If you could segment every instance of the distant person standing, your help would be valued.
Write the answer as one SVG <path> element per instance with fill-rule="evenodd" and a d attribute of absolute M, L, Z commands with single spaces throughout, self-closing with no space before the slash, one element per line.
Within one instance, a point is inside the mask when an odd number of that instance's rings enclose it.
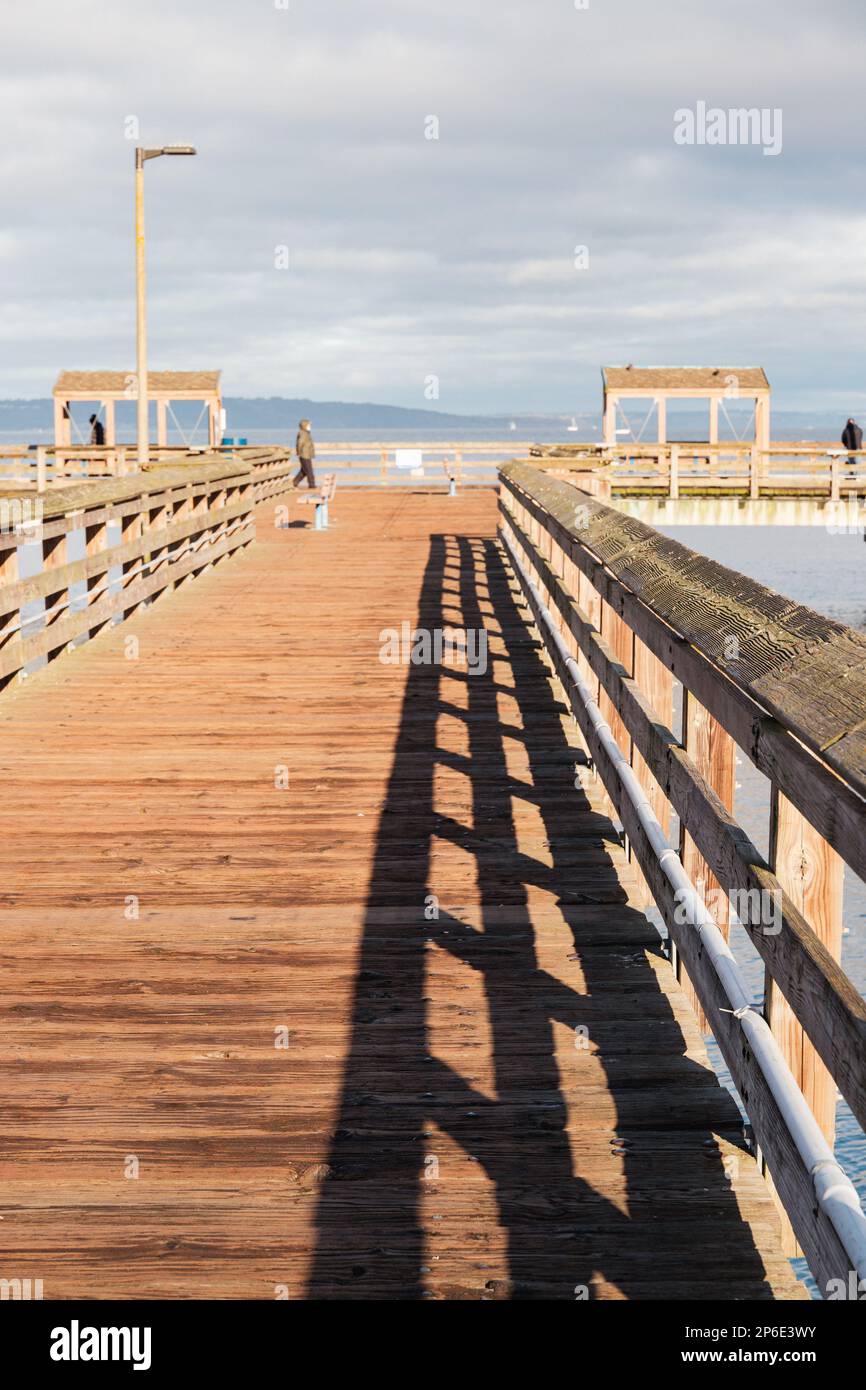
<path fill-rule="evenodd" d="M 296 441 L 296 451 L 300 464 L 300 468 L 293 480 L 293 487 L 299 486 L 303 478 L 307 479 L 308 486 L 311 490 L 316 487 L 313 460 L 316 454 L 315 445 L 311 433 L 311 422 L 303 418 L 299 423 L 299 430 Z"/>
<path fill-rule="evenodd" d="M 105 442 L 105 431 L 103 423 L 99 420 L 96 414 L 92 414 L 89 418 L 89 422 L 91 427 L 90 438 L 90 446 L 104 446 Z"/>
<path fill-rule="evenodd" d="M 853 419 L 849 417 L 840 439 L 846 449 L 859 451 L 862 447 L 863 431 Z M 859 462 L 856 458 L 848 456 L 849 467 L 853 468 Z"/>

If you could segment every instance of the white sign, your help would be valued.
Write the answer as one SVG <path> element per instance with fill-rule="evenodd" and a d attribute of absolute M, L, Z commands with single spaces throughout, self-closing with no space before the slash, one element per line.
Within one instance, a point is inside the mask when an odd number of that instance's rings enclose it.
<path fill-rule="evenodd" d="M 395 464 L 398 469 L 423 473 L 423 454 L 421 450 L 397 449 L 395 452 Z"/>

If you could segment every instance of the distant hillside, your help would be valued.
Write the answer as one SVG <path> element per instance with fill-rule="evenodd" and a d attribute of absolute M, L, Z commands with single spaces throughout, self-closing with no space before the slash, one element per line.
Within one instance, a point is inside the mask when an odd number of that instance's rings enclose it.
<path fill-rule="evenodd" d="M 230 427 L 235 430 L 278 429 L 283 432 L 296 428 L 299 418 L 310 417 L 318 427 L 325 429 L 416 429 L 429 430 L 454 427 L 502 428 L 503 417 L 462 415 L 423 409 L 396 407 L 374 403 L 320 402 L 302 398 L 258 398 L 226 397 L 224 402 Z M 0 429 L 22 431 L 51 429 L 53 425 L 53 406 L 50 399 L 0 400 Z M 180 420 L 198 415 L 197 403 L 176 403 L 173 409 Z"/>
<path fill-rule="evenodd" d="M 360 403 L 274 397 L 264 398 L 226 397 L 227 431 L 232 435 L 256 431 L 280 437 L 291 437 L 300 418 L 309 417 L 316 428 L 325 431 L 402 431 L 410 439 L 414 433 L 434 435 L 437 431 L 486 431 L 491 438 L 506 438 L 512 420 L 520 433 L 541 438 L 564 436 L 569 420 L 576 417 L 578 438 L 597 438 L 600 425 L 599 411 L 520 412 L 498 415 L 464 415 L 433 410 L 392 406 L 373 402 Z M 53 405 L 50 399 L 0 399 L 0 431 L 23 442 L 53 434 Z M 772 414 L 772 432 L 775 439 L 837 439 L 845 419 L 835 413 L 776 410 Z M 668 418 L 673 439 L 706 439 L 706 411 L 687 409 Z M 184 428 L 192 427 L 200 413 L 198 402 L 176 402 L 172 408 Z M 134 438 L 134 402 L 123 402 L 119 419 L 119 438 Z M 79 435 L 83 430 L 88 407 L 82 403 L 73 408 Z M 749 422 L 744 419 L 738 427 L 747 434 Z M 647 438 L 653 438 L 653 425 L 648 426 Z"/>
<path fill-rule="evenodd" d="M 234 422 L 235 428 L 261 429 L 294 427 L 301 418 L 309 417 L 319 428 L 396 429 L 404 428 L 433 429 L 445 427 L 494 426 L 501 428 L 502 417 L 452 414 L 431 410 L 390 406 L 376 403 L 322 402 L 301 398 L 239 398 L 227 397 L 224 402 L 229 422 Z"/>

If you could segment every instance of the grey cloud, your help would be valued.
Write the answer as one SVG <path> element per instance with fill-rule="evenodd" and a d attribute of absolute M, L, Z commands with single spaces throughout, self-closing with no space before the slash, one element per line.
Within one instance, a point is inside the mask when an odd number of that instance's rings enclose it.
<path fill-rule="evenodd" d="M 124 117 L 139 116 L 145 142 L 192 141 L 201 151 L 197 161 L 157 162 L 147 170 L 151 352 L 153 366 L 220 365 L 230 393 L 365 397 L 421 405 L 426 374 L 441 376 L 443 410 L 575 409 L 596 404 L 601 361 L 760 361 L 770 370 L 780 405 L 808 405 L 820 393 L 854 391 L 862 375 L 863 219 L 858 149 L 864 114 L 860 54 L 866 21 L 861 7 L 838 0 L 805 9 L 778 0 L 720 5 L 702 0 L 592 0 L 584 13 L 567 0 L 415 1 L 291 0 L 287 12 L 267 0 L 72 0 L 65 6 L 33 0 L 0 20 L 8 70 L 0 110 L 9 138 L 0 149 L 4 209 L 0 264 L 4 311 L 0 325 L 1 395 L 42 395 L 60 367 L 124 366 L 132 362 L 132 145 L 124 137 Z M 713 105 L 782 107 L 784 152 L 772 161 L 753 148 L 678 148 L 672 138 L 674 111 L 702 99 Z M 441 122 L 439 141 L 424 140 L 424 119 L 434 113 Z M 590 270 L 573 269 L 577 244 L 590 246 Z M 274 269 L 274 247 L 289 246 L 290 270 Z"/>

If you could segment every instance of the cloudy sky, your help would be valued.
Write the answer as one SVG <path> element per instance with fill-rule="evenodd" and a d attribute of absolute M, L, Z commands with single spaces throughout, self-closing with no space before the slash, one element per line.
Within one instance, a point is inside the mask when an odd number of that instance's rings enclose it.
<path fill-rule="evenodd" d="M 4 6 L 0 226 L 0 397 L 46 395 L 59 368 L 132 367 L 134 353 L 132 179 L 135 121 L 144 144 L 194 143 L 198 159 L 154 161 L 146 166 L 152 368 L 223 367 L 226 394 L 373 400 L 459 411 L 576 410 L 598 406 L 601 363 L 765 365 L 780 407 L 862 409 L 866 401 L 866 191 L 863 165 L 865 8 L 860 0 L 590 0 L 585 10 L 568 0 L 121 0 L 31 0 Z M 766 157 L 760 145 L 679 145 L 673 113 L 702 101 L 710 107 L 782 110 L 782 151 Z M 431 376 L 440 379 L 438 403 L 424 397 Z"/>

